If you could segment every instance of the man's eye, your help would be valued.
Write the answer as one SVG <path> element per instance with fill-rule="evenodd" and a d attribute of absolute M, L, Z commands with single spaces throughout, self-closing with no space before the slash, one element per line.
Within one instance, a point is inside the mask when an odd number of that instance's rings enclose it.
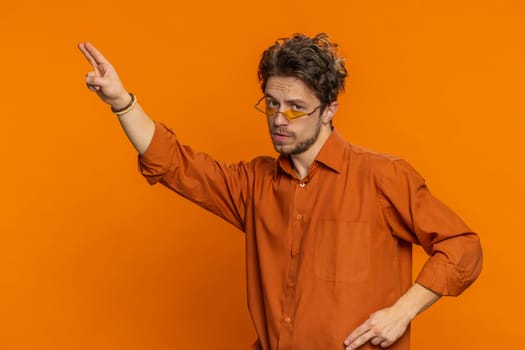
<path fill-rule="evenodd" d="M 271 101 L 266 101 L 266 103 L 267 107 L 274 108 L 278 108 L 279 104 L 275 101 L 273 101 L 269 100 Z"/>
<path fill-rule="evenodd" d="M 297 111 L 303 111 L 304 109 L 304 107 L 300 105 L 297 104 L 293 104 L 292 106 L 292 110 Z"/>

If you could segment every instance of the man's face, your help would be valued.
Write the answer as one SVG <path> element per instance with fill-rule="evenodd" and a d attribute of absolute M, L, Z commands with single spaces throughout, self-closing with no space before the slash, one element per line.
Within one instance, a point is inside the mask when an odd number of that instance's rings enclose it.
<path fill-rule="evenodd" d="M 321 130 L 322 124 L 320 115 L 322 108 L 318 108 L 314 113 L 296 119 L 288 120 L 281 113 L 277 113 L 275 116 L 267 118 L 269 130 L 275 150 L 280 153 L 286 155 L 293 155 L 300 154 L 308 150 L 318 139 Z M 267 105 L 279 111 L 292 110 L 301 110 L 307 113 L 312 111 L 321 104 L 319 99 L 315 95 L 313 91 L 301 80 L 295 77 L 273 76 L 268 79 L 265 93 Z"/>

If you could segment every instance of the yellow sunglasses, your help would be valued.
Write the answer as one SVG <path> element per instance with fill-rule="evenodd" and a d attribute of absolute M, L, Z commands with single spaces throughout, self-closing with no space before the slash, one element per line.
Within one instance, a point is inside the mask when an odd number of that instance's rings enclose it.
<path fill-rule="evenodd" d="M 270 118 L 275 116 L 280 112 L 286 119 L 291 120 L 310 115 L 317 111 L 322 105 L 322 103 L 316 107 L 310 112 L 306 112 L 299 110 L 295 110 L 291 109 L 283 111 L 279 111 L 279 110 L 273 107 L 268 106 L 266 102 L 266 96 L 263 96 L 256 104 L 254 107 L 256 110 L 264 114 Z"/>

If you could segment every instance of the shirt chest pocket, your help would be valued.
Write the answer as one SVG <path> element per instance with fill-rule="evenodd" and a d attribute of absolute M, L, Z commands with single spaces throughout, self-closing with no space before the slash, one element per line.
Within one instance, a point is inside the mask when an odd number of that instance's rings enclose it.
<path fill-rule="evenodd" d="M 318 278 L 326 281 L 351 283 L 360 282 L 368 278 L 370 259 L 370 225 L 365 222 L 356 222 L 325 220 L 320 220 L 316 232 L 315 261 L 315 271 Z"/>

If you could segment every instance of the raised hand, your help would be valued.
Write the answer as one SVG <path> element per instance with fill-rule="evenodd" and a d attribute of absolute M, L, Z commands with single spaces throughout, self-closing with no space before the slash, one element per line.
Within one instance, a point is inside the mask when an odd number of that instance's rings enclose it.
<path fill-rule="evenodd" d="M 97 93 L 101 100 L 116 109 L 121 109 L 129 103 L 131 98 L 121 82 L 116 71 L 107 59 L 90 43 L 86 42 L 87 43 L 81 43 L 77 46 L 91 65 L 93 69 L 93 71 L 86 73 L 86 83 L 88 88 L 92 91 Z"/>
<path fill-rule="evenodd" d="M 80 43 L 78 47 L 88 61 L 93 66 L 93 71 L 86 73 L 86 82 L 87 86 L 91 91 L 96 92 L 103 102 L 112 105 L 113 111 L 118 110 L 125 113 L 118 113 L 118 119 L 128 138 L 139 154 L 143 154 L 146 150 L 153 136 L 155 125 L 141 107 L 138 102 L 130 104 L 132 100 L 131 96 L 126 90 L 120 80 L 116 71 L 107 59 L 90 43 Z"/>

